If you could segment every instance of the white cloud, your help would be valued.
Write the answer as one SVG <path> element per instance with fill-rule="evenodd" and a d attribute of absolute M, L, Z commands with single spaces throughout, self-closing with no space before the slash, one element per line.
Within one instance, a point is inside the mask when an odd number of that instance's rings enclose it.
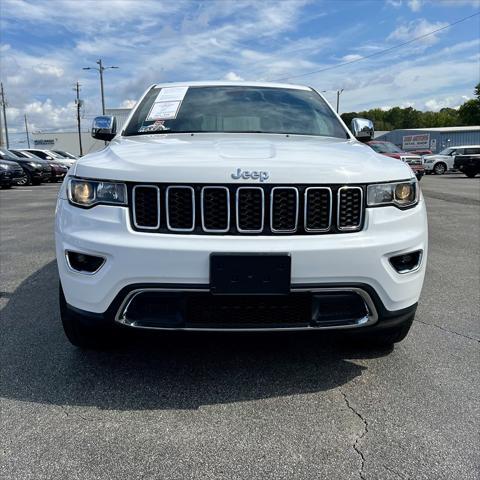
<path fill-rule="evenodd" d="M 344 62 L 349 62 L 361 59 L 362 58 L 364 58 L 360 55 L 356 54 L 349 54 L 344 56 L 340 59 Z"/>
<path fill-rule="evenodd" d="M 2 75 L 9 103 L 9 125 L 22 131 L 22 112 L 27 111 L 35 129 L 74 128 L 75 124 L 72 87 L 78 79 L 82 85 L 81 96 L 85 101 L 84 115 L 89 118 L 99 113 L 100 106 L 98 73 L 81 71 L 84 66 L 94 66 L 97 58 L 102 57 L 106 65 L 118 65 L 121 69 L 105 71 L 105 90 L 107 107 L 131 107 L 149 84 L 166 81 L 226 78 L 230 80 L 273 80 L 329 66 L 339 58 L 338 50 L 346 53 L 342 61 L 351 61 L 384 48 L 377 35 L 372 37 L 365 35 L 366 25 L 359 23 L 338 33 L 338 38 L 327 36 L 303 37 L 302 23 L 321 16 L 303 10 L 305 2 L 294 0 L 282 2 L 280 9 L 277 2 L 252 0 L 195 2 L 184 0 L 162 3 L 162 15 L 152 15 L 153 10 L 157 13 L 159 2 L 151 0 L 142 0 L 142 8 L 138 8 L 138 0 L 85 1 L 56 0 L 54 9 L 51 1 L 2 0 L 2 21 L 7 22 L 7 29 L 34 27 L 50 38 L 62 28 L 63 41 L 58 46 L 30 45 L 20 47 L 17 42 L 0 46 L 2 57 Z M 382 105 L 406 105 L 412 103 L 423 108 L 427 101 L 469 94 L 476 77 L 475 68 L 478 62 L 479 40 L 466 40 L 427 56 L 422 52 L 437 35 L 406 48 L 392 51 L 386 56 L 375 57 L 349 66 L 299 79 L 321 90 L 345 88 L 341 101 L 341 110 L 356 110 Z M 401 24 L 388 38 L 396 43 L 410 39 L 444 25 L 430 19 Z M 318 32 L 323 32 L 322 23 L 331 21 L 327 18 L 318 22 Z M 389 4 L 400 7 L 400 0 L 391 0 Z"/>
<path fill-rule="evenodd" d="M 387 38 L 387 40 L 391 40 L 405 42 L 430 33 L 440 28 L 446 27 L 449 23 L 445 22 L 441 22 L 431 23 L 425 19 L 419 19 L 408 22 L 410 23 L 401 25 L 394 30 Z M 432 45 L 438 41 L 438 37 L 441 31 L 436 34 L 430 35 L 417 41 L 421 44 L 428 45 Z"/>
<path fill-rule="evenodd" d="M 225 81 L 226 80 L 231 81 L 240 81 L 245 80 L 240 76 L 235 73 L 236 72 L 230 71 L 224 76 Z"/>
<path fill-rule="evenodd" d="M 423 3 L 422 0 L 408 0 L 407 4 L 410 9 L 414 12 L 416 12 L 420 11 L 421 8 Z"/>
<path fill-rule="evenodd" d="M 407 0 L 406 3 L 409 8 L 414 12 L 419 11 L 423 5 L 427 3 L 435 6 L 454 7 L 464 6 L 479 7 L 480 5 L 480 0 Z M 386 0 L 386 4 L 391 6 L 395 8 L 399 8 L 404 4 L 404 0 Z"/>
<path fill-rule="evenodd" d="M 457 109 L 466 101 L 471 98 L 466 95 L 456 95 L 454 96 L 440 97 L 432 98 L 424 102 L 424 107 L 428 110 L 438 111 L 445 107 Z"/>
<path fill-rule="evenodd" d="M 32 67 L 33 71 L 38 74 L 41 75 L 57 77 L 58 78 L 63 76 L 64 72 L 63 68 L 60 67 L 55 65 L 41 64 L 37 64 Z"/>
<path fill-rule="evenodd" d="M 129 109 L 133 108 L 136 104 L 137 103 L 136 100 L 132 99 L 125 99 L 127 100 L 123 100 L 120 105 L 120 108 L 129 108 Z"/>

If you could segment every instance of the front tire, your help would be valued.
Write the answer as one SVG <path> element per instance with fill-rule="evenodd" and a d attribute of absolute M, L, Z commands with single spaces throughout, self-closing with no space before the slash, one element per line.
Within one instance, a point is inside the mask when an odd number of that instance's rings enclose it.
<path fill-rule="evenodd" d="M 97 350 L 112 347 L 115 343 L 115 332 L 113 327 L 103 323 L 87 322 L 68 308 L 61 284 L 59 287 L 59 293 L 60 315 L 64 331 L 71 344 L 82 349 L 93 349 Z"/>
<path fill-rule="evenodd" d="M 470 169 L 466 169 L 464 172 L 467 177 L 470 178 L 474 178 L 478 172 L 476 171 L 478 170 Z"/>
<path fill-rule="evenodd" d="M 441 162 L 440 162 L 436 164 L 435 165 L 433 169 L 433 170 L 436 175 L 444 175 L 447 170 L 447 166 L 445 163 Z"/>
<path fill-rule="evenodd" d="M 32 181 L 30 173 L 27 171 L 25 171 L 25 176 L 18 181 L 17 184 L 17 185 L 22 186 L 27 186 L 31 185 Z"/>

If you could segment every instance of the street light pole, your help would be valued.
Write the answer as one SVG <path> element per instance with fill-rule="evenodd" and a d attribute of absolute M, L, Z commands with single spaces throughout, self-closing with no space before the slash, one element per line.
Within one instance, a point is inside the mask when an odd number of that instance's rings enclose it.
<path fill-rule="evenodd" d="M 337 90 L 337 96 L 336 111 L 338 115 L 339 112 L 339 102 L 341 93 L 345 90 L 342 88 L 341 90 Z"/>
<path fill-rule="evenodd" d="M 30 143 L 28 127 L 27 116 L 25 112 L 24 116 L 25 126 L 26 136 L 27 140 L 28 148 L 30 148 Z"/>
<path fill-rule="evenodd" d="M 80 156 L 83 156 L 82 142 L 81 133 L 81 126 L 80 109 L 82 104 L 79 96 L 80 86 L 79 82 L 77 81 L 74 89 L 76 92 L 76 99 L 75 104 L 76 102 L 77 116 L 77 126 L 78 130 L 79 148 Z"/>
<path fill-rule="evenodd" d="M 3 116 L 5 132 L 5 141 L 7 149 L 9 148 L 9 142 L 8 129 L 6 113 L 6 103 L 4 93 L 3 83 L 1 81 L 0 83 L 0 92 L 2 107 L 3 112 Z"/>
<path fill-rule="evenodd" d="M 101 95 L 102 111 L 102 115 L 105 115 L 105 104 L 104 91 L 103 72 L 108 69 L 117 69 L 120 67 L 116 66 L 112 66 L 104 67 L 102 62 L 102 58 L 96 61 L 98 67 L 83 67 L 83 70 L 95 70 L 99 72 L 100 78 Z"/>
<path fill-rule="evenodd" d="M 105 115 L 105 107 L 104 92 L 103 73 L 104 68 L 102 64 L 102 60 L 100 59 L 96 62 L 99 66 L 99 69 L 101 90 L 102 111 L 102 115 Z"/>

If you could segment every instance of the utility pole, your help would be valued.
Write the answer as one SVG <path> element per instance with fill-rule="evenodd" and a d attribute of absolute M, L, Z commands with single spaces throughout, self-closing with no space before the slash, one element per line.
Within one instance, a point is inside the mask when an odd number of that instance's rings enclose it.
<path fill-rule="evenodd" d="M 5 132 L 5 141 L 7 149 L 9 148 L 9 143 L 8 128 L 6 114 L 6 104 L 4 92 L 3 84 L 4 83 L 0 82 L 0 92 L 2 107 Z"/>
<path fill-rule="evenodd" d="M 112 66 L 104 67 L 102 61 L 102 59 L 100 59 L 95 62 L 99 66 L 97 67 L 83 67 L 83 70 L 95 70 L 99 72 L 100 78 L 101 97 L 102 109 L 102 115 L 105 115 L 105 104 L 104 91 L 103 72 L 108 69 L 117 69 L 120 67 L 116 66 Z"/>
<path fill-rule="evenodd" d="M 341 93 L 345 90 L 342 88 L 341 90 L 337 90 L 337 96 L 336 109 L 337 115 L 339 112 L 339 102 Z"/>
<path fill-rule="evenodd" d="M 102 115 L 105 115 L 105 107 L 104 92 L 103 73 L 104 68 L 102 64 L 102 60 L 100 59 L 96 62 L 99 66 L 100 81 L 101 91 L 102 113 Z"/>
<path fill-rule="evenodd" d="M 81 124 L 80 111 L 82 104 L 82 100 L 81 102 L 79 94 L 80 90 L 80 85 L 78 81 L 77 81 L 74 89 L 76 92 L 76 100 L 75 100 L 77 112 L 77 124 L 78 132 L 79 144 L 79 148 L 80 156 L 84 155 L 83 154 L 82 144 L 81 131 Z"/>
<path fill-rule="evenodd" d="M 30 143 L 28 127 L 27 116 L 25 112 L 24 116 L 25 126 L 26 136 L 27 140 L 28 148 L 30 148 Z"/>
<path fill-rule="evenodd" d="M 3 133 L 3 121 L 0 115 L 0 147 L 2 147 L 4 146 Z"/>

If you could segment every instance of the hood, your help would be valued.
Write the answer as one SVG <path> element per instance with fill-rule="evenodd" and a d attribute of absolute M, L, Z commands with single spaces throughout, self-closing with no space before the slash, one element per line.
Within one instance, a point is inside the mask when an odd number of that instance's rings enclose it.
<path fill-rule="evenodd" d="M 268 183 L 363 183 L 411 178 L 411 171 L 405 164 L 376 153 L 369 147 L 354 140 L 306 136 L 291 136 L 271 134 L 206 134 L 166 134 L 116 138 L 105 150 L 84 156 L 76 162 L 74 175 L 91 178 L 141 182 L 192 183 L 254 183 L 260 180 L 235 180 L 230 176 L 238 170 L 252 172 L 268 172 Z"/>
<path fill-rule="evenodd" d="M 447 155 L 437 154 L 428 154 L 430 155 L 425 155 L 421 158 L 426 159 L 438 159 L 451 158 L 451 157 Z"/>
<path fill-rule="evenodd" d="M 15 160 L 10 160 L 0 159 L 0 164 L 4 164 L 7 165 L 12 168 L 18 167 L 21 168 L 18 162 L 14 161 Z"/>

